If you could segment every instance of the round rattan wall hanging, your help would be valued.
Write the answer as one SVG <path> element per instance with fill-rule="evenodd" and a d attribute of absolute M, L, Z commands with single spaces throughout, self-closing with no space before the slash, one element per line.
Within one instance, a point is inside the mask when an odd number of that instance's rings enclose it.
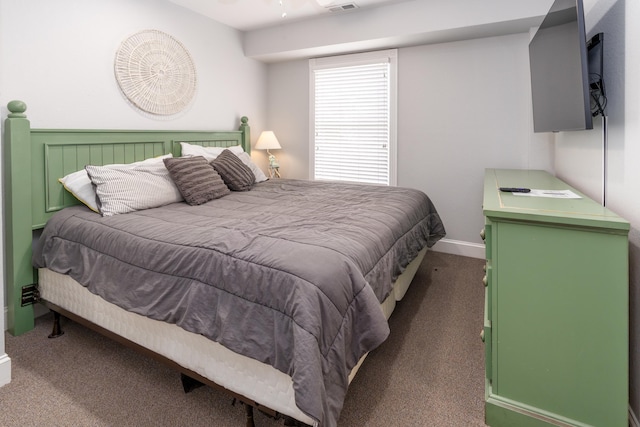
<path fill-rule="evenodd" d="M 158 115 L 172 115 L 180 112 L 189 104 L 195 94 L 196 86 L 196 73 L 193 61 L 189 53 L 181 43 L 168 34 L 155 30 L 146 30 L 135 34 L 126 39 L 117 50 L 114 65 L 116 79 L 121 90 L 127 99 L 137 107 L 145 112 Z"/>

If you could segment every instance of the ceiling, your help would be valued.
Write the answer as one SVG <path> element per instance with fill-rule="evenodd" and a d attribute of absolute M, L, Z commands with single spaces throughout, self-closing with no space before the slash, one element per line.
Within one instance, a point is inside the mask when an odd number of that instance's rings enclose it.
<path fill-rule="evenodd" d="M 179 7 L 183 7 L 222 24 L 244 32 L 242 44 L 245 56 L 267 63 L 303 58 L 307 58 L 447 42 L 528 32 L 539 24 L 554 0 L 312 0 L 168 0 Z M 344 10 L 346 5 L 356 5 L 353 9 Z"/>
<path fill-rule="evenodd" d="M 169 0 L 178 5 L 194 11 L 226 25 L 244 31 L 248 31 L 300 20 L 322 16 L 322 15 L 351 13 L 358 10 L 394 3 L 398 3 L 406 0 Z"/>

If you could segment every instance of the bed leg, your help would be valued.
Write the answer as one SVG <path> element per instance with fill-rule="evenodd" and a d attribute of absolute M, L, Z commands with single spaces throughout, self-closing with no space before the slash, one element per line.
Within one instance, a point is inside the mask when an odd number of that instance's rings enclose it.
<path fill-rule="evenodd" d="M 188 393 L 199 387 L 203 386 L 205 385 L 201 382 L 186 375 L 182 373 L 181 374 L 181 382 L 185 393 Z"/>
<path fill-rule="evenodd" d="M 255 427 L 253 415 L 253 406 L 248 404 L 245 404 L 246 416 L 246 427 Z"/>
<path fill-rule="evenodd" d="M 295 419 L 291 417 L 285 415 L 284 420 L 284 426 L 293 427 L 310 427 L 310 426 Z"/>
<path fill-rule="evenodd" d="M 49 337 L 47 338 L 55 338 L 59 337 L 64 334 L 64 330 L 63 332 L 61 328 L 60 321 L 61 315 L 57 312 L 53 311 L 54 316 L 53 329 L 51 334 L 47 336 Z"/>

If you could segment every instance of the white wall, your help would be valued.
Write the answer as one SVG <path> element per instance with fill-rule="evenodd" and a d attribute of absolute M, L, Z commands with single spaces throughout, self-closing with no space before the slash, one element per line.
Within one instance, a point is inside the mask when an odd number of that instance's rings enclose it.
<path fill-rule="evenodd" d="M 602 127 L 598 124 L 594 130 L 558 134 L 556 138 L 555 155 L 558 175 L 578 186 L 592 191 L 599 186 L 605 188 L 607 206 L 630 221 L 635 228 L 640 228 L 640 198 L 628 196 L 640 192 L 640 170 L 637 166 L 637 159 L 640 152 L 640 148 L 637 143 L 639 102 L 637 95 L 639 91 L 637 80 L 634 75 L 640 68 L 638 63 L 640 56 L 637 51 L 637 24 L 626 25 L 625 20 L 630 19 L 630 11 L 624 9 L 635 3 L 618 0 L 586 0 L 585 5 L 588 36 L 600 32 L 604 32 L 604 77 L 608 100 L 606 111 L 607 115 L 607 177 L 603 183 L 599 169 L 593 170 L 594 165 L 602 162 L 603 150 Z"/>
<path fill-rule="evenodd" d="M 266 66 L 244 56 L 242 50 L 242 33 L 167 2 L 151 0 L 58 0 L 54 2 L 46 0 L 0 0 L 0 47 L 2 55 L 0 66 L 0 104 L 6 114 L 6 103 L 13 98 L 27 102 L 27 114 L 33 126 L 44 128 L 86 127 L 91 128 L 158 129 L 230 129 L 237 126 L 242 115 L 246 115 L 257 130 L 264 126 Z M 121 42 L 132 34 L 147 29 L 156 29 L 170 34 L 182 43 L 190 53 L 195 64 L 198 79 L 195 99 L 183 113 L 167 118 L 150 118 L 129 105 L 120 92 L 114 77 L 113 65 L 115 53 Z"/>
<path fill-rule="evenodd" d="M 601 116 L 593 118 L 593 129 L 588 131 L 562 132 L 555 135 L 554 154 L 555 152 L 554 163 L 557 176 L 574 187 L 579 188 L 582 192 L 596 201 L 604 204 L 605 194 L 603 175 L 605 170 L 604 163 L 604 139 L 605 119 Z"/>
<path fill-rule="evenodd" d="M 398 56 L 398 185 L 422 189 L 432 198 L 447 228 L 447 241 L 436 244 L 436 249 L 480 257 L 485 255 L 479 232 L 483 226 L 482 203 L 482 183 L 485 168 L 524 168 L 543 169 L 553 172 L 552 147 L 549 136 L 532 134 L 527 45 L 530 35 L 522 33 L 513 35 L 414 47 L 400 48 Z M 276 132 L 283 148 L 279 158 L 284 177 L 308 179 L 309 103 L 309 73 L 306 59 L 269 64 L 268 85 L 268 124 Z"/>
<path fill-rule="evenodd" d="M 640 15 L 640 1 L 618 1 L 624 5 L 623 21 L 608 24 L 607 31 L 612 32 L 624 30 L 619 45 L 618 52 L 622 52 L 618 58 L 616 70 L 612 71 L 619 80 L 614 85 L 620 85 L 623 91 L 617 91 L 620 96 L 618 102 L 623 103 L 624 119 L 623 123 L 609 135 L 610 140 L 615 139 L 623 140 L 612 146 L 612 149 L 623 151 L 622 157 L 613 155 L 611 168 L 624 168 L 624 180 L 611 182 L 611 196 L 609 205 L 631 221 L 633 229 L 630 235 L 630 337 L 630 404 L 636 418 L 640 415 L 640 242 L 640 116 L 640 27 L 636 18 Z M 601 0 L 600 4 L 606 5 L 610 3 Z"/>
<path fill-rule="evenodd" d="M 283 149 L 275 153 L 280 163 L 280 170 L 283 176 L 287 178 L 308 179 L 309 175 L 309 147 L 307 142 L 309 138 L 309 69 L 308 60 L 301 59 L 293 61 L 270 64 L 268 68 L 267 91 L 267 122 L 278 138 Z"/>

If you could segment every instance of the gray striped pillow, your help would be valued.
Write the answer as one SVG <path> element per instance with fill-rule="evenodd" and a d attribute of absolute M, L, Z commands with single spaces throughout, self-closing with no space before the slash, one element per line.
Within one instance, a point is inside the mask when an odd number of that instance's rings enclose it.
<path fill-rule="evenodd" d="M 244 164 L 237 156 L 227 149 L 225 150 L 210 163 L 220 175 L 227 186 L 234 191 L 245 191 L 250 190 L 255 181 L 255 176 L 249 167 Z"/>
<path fill-rule="evenodd" d="M 193 157 L 173 158 L 164 159 L 164 163 L 170 175 L 186 202 L 190 205 L 199 205 L 218 198 L 230 193 L 230 191 L 214 168 L 210 165 L 204 157 L 200 156 Z"/>
<path fill-rule="evenodd" d="M 88 165 L 84 167 L 95 188 L 99 203 L 100 213 L 104 216 L 108 216 L 157 207 L 184 200 L 165 167 L 162 159 L 150 159 L 133 166 L 127 165 L 116 165 L 100 166 Z"/>

